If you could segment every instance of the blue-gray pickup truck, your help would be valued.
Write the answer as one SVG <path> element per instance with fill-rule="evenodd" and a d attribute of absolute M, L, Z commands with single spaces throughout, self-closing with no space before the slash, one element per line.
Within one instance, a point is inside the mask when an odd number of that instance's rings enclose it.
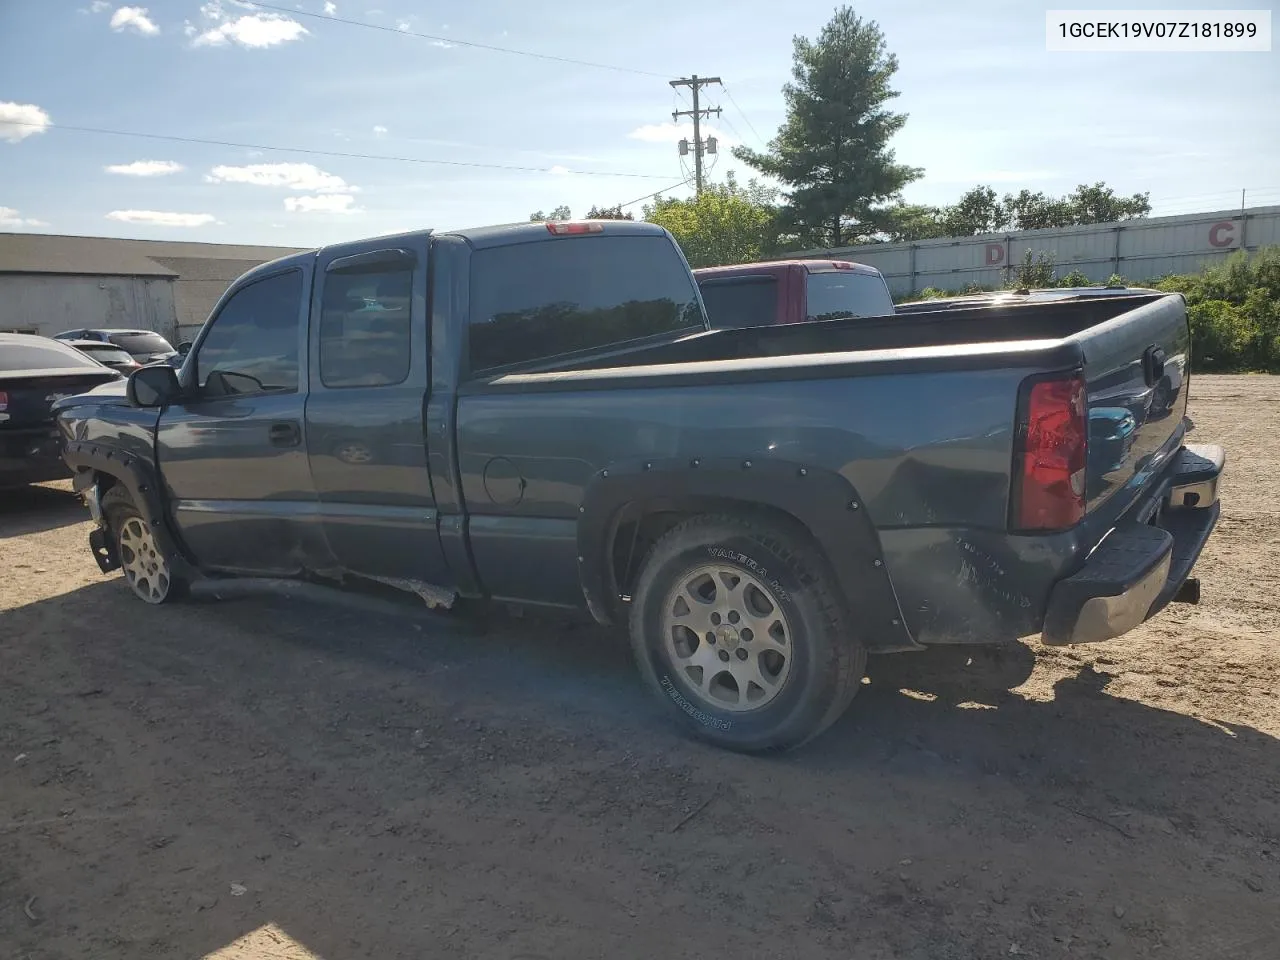
<path fill-rule="evenodd" d="M 1189 331 L 1182 297 L 1148 293 L 736 329 L 710 329 L 692 272 L 670 234 L 651 224 L 614 221 L 537 223 L 436 233 L 425 231 L 330 246 L 258 266 L 224 293 L 179 370 L 162 364 L 58 404 L 64 455 L 97 523 L 90 544 L 104 572 L 119 567 L 139 598 L 160 604 L 211 578 L 253 577 L 354 588 L 391 585 L 445 607 L 458 597 L 579 610 L 628 630 L 642 677 L 670 715 L 694 733 L 727 748 L 760 752 L 799 745 L 837 719 L 860 687 L 867 653 L 916 651 L 933 644 L 994 644 L 1040 634 L 1049 645 L 1099 641 L 1126 633 L 1173 601 L 1198 599 L 1192 567 L 1217 520 L 1222 448 L 1186 444 Z"/>

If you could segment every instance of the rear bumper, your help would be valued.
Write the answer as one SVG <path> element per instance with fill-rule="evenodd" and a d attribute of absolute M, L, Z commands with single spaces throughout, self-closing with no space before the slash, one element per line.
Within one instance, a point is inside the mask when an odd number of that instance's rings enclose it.
<path fill-rule="evenodd" d="M 62 443 L 54 428 L 38 428 L 7 431 L 0 435 L 0 486 L 15 486 L 30 483 L 36 483 L 68 478 L 72 473 L 62 459 Z"/>
<path fill-rule="evenodd" d="M 1150 513 L 1150 521 L 1132 520 L 1118 525 L 1091 554 L 1081 570 L 1053 587 L 1044 621 L 1043 641 L 1053 646 L 1113 639 L 1135 628 L 1174 599 L 1186 581 L 1219 517 L 1218 486 L 1226 459 L 1221 446 L 1191 445 L 1182 448 L 1159 494 L 1142 513 Z"/>

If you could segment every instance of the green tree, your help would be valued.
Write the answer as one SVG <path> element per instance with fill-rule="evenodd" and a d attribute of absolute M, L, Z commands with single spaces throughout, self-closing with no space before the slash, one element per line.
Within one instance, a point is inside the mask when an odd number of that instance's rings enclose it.
<path fill-rule="evenodd" d="M 724 183 L 707 185 L 700 197 L 685 199 L 665 199 L 660 197 L 644 209 L 643 219 L 658 224 L 673 234 L 693 268 L 758 261 L 773 252 L 777 243 L 777 191 L 752 180 L 742 187 L 730 173 Z"/>
<path fill-rule="evenodd" d="M 1071 222 L 1075 224 L 1108 223 L 1149 216 L 1151 208 L 1148 193 L 1137 193 L 1129 197 L 1117 197 L 1112 189 L 1100 181 L 1092 185 L 1080 185 L 1064 200 L 1070 206 Z"/>
<path fill-rule="evenodd" d="M 545 213 L 540 210 L 531 214 L 529 218 L 530 222 L 561 221 L 571 219 L 572 215 L 570 209 L 567 205 L 561 205 L 552 209 L 550 213 Z"/>
<path fill-rule="evenodd" d="M 785 184 L 788 203 L 782 209 L 782 227 L 804 244 L 835 247 L 875 236 L 890 225 L 891 214 L 884 204 L 897 198 L 903 186 L 922 176 L 922 170 L 897 163 L 888 142 L 904 125 L 908 115 L 890 111 L 887 104 L 899 93 L 889 85 L 899 63 L 888 50 L 877 22 L 860 19 L 849 6 L 840 7 L 815 41 L 799 36 L 793 38 L 793 81 L 782 88 L 787 107 L 786 119 L 764 154 L 741 146 L 733 154 L 756 170 Z"/>
<path fill-rule="evenodd" d="M 883 232 L 888 241 L 895 242 L 929 239 L 950 236 L 943 221 L 943 211 L 934 206 L 899 202 L 887 209 L 887 221 Z"/>
<path fill-rule="evenodd" d="M 955 205 L 944 208 L 941 219 L 945 232 L 940 236 L 969 236 L 1000 231 L 1005 228 L 1008 221 L 1008 212 L 992 187 L 979 185 L 966 192 Z"/>
<path fill-rule="evenodd" d="M 1054 287 L 1056 283 L 1055 259 L 1051 254 L 1043 252 L 1033 255 L 1032 250 L 1026 250 L 1022 261 L 1019 265 L 1012 285 L 1014 289 L 1038 289 Z"/>
<path fill-rule="evenodd" d="M 634 216 L 628 212 L 624 213 L 620 205 L 616 205 L 612 207 L 602 207 L 592 206 L 589 211 L 586 218 L 591 219 L 634 220 Z"/>

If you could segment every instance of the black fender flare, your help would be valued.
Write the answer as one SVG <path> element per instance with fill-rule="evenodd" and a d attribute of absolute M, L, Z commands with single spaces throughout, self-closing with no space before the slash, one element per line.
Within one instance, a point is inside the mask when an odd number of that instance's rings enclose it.
<path fill-rule="evenodd" d="M 588 608 L 597 621 L 608 626 L 617 621 L 619 589 L 613 574 L 612 551 L 620 521 L 629 506 L 635 505 L 643 512 L 672 509 L 684 512 L 713 512 L 737 505 L 781 511 L 801 523 L 820 546 L 834 570 L 840 590 L 853 614 L 868 627 L 865 639 L 869 650 L 881 652 L 923 649 L 911 636 L 887 568 L 878 534 L 853 484 L 835 471 L 786 461 L 721 458 L 621 461 L 597 472 L 587 484 L 579 511 L 577 534 L 579 577 Z"/>
<path fill-rule="evenodd" d="M 98 475 L 107 475 L 126 488 L 139 512 L 152 529 L 153 534 L 169 559 L 174 573 L 188 579 L 196 572 L 187 552 L 168 521 L 158 472 L 154 463 L 133 453 L 121 451 L 101 441 L 71 440 L 64 444 L 63 459 L 74 472 L 73 487 L 79 493 L 96 482 Z M 91 537 L 96 559 L 105 572 L 118 566 L 119 559 L 110 543 Z"/>

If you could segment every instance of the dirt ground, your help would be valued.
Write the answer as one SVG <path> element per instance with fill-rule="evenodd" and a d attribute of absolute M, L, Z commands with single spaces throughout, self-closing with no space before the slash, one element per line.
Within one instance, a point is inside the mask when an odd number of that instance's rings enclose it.
<path fill-rule="evenodd" d="M 0 958 L 542 958 L 1034 958 L 1279 958 L 1280 945 L 1280 378 L 1204 377 L 1192 381 L 1195 438 L 1224 443 L 1230 456 L 1222 521 L 1201 562 L 1204 602 L 1170 609 L 1128 638 L 1083 648 L 937 652 L 872 660 L 869 683 L 841 722 L 807 748 L 777 759 L 748 759 L 689 742 L 668 728 L 639 685 L 624 642 L 598 630 L 504 620 L 413 623 L 264 598 L 146 608 L 96 568 L 87 550 L 85 512 L 63 484 L 5 496 L 0 517 Z"/>

